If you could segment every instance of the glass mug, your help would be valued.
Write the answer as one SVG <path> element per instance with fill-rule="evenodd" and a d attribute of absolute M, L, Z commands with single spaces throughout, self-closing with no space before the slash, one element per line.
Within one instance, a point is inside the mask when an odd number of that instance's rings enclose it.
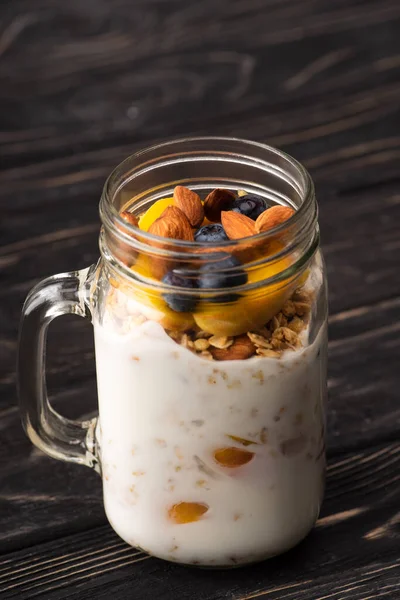
<path fill-rule="evenodd" d="M 30 292 L 24 305 L 19 344 L 18 377 L 22 423 L 32 443 L 52 457 L 92 467 L 102 475 L 105 510 L 113 529 L 128 543 L 158 557 L 180 563 L 214 567 L 227 567 L 257 562 L 290 549 L 307 535 L 318 517 L 324 489 L 327 332 L 327 302 L 324 264 L 320 253 L 317 208 L 312 180 L 306 170 L 287 154 L 262 144 L 238 139 L 209 137 L 177 140 L 148 148 L 126 159 L 108 178 L 101 199 L 100 261 L 95 266 L 45 279 Z M 176 185 L 187 186 L 204 196 L 216 187 L 263 196 L 269 203 L 284 204 L 297 209 L 293 217 L 273 230 L 243 239 L 221 242 L 209 252 L 200 243 L 160 238 L 129 224 L 119 214 L 124 210 L 141 216 L 156 200 L 170 198 Z M 51 408 L 46 395 L 44 358 L 47 326 L 55 317 L 70 312 L 91 319 L 94 327 L 99 416 L 89 421 L 78 422 L 65 419 Z M 217 285 L 205 290 L 170 288 L 161 278 L 171 268 L 199 274 L 215 259 L 235 255 L 244 279 L 233 278 L 239 266 L 228 267 L 236 287 Z M 167 295 L 184 303 L 184 311 L 169 308 Z"/>

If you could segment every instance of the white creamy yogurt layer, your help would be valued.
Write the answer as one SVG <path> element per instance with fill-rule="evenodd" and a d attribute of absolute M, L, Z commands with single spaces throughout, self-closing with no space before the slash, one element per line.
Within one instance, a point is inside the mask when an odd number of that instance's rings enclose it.
<path fill-rule="evenodd" d="M 172 340 L 158 323 L 148 321 L 133 327 L 125 334 L 117 333 L 106 319 L 103 325 L 94 322 L 105 508 L 107 515 L 116 532 L 131 545 L 140 547 L 158 557 L 181 562 L 215 566 L 253 562 L 282 552 L 293 546 L 307 534 L 317 518 L 323 493 L 324 459 L 323 445 L 326 356 L 326 327 L 321 330 L 312 344 L 297 351 L 286 351 L 279 360 L 259 357 L 238 361 L 210 361 L 195 355 Z M 184 524 L 171 521 L 169 509 L 180 502 L 201 503 L 209 508 L 198 521 Z M 255 454 L 247 464 L 232 468 L 216 463 L 214 451 L 227 447 L 235 447 Z M 234 436 L 253 442 L 246 446 L 229 436 Z"/>

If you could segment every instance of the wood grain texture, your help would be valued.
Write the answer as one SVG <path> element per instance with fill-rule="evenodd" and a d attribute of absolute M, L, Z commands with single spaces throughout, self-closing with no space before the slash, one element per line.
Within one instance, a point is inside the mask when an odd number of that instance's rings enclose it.
<path fill-rule="evenodd" d="M 112 0 L 71 0 L 63 5 L 46 0 L 17 0 L 0 4 L 0 421 L 0 599 L 84 599 L 247 600 L 254 598 L 298 600 L 394 598 L 400 595 L 399 538 L 399 447 L 400 417 L 398 383 L 400 284 L 398 273 L 400 202 L 399 29 L 400 6 L 397 0 L 202 0 Z M 87 469 L 54 462 L 32 447 L 21 430 L 16 403 L 14 366 L 19 315 L 25 295 L 38 280 L 53 273 L 86 266 L 98 259 L 98 201 L 106 175 L 127 155 L 161 139 L 190 135 L 233 135 L 262 141 L 286 150 L 304 163 L 315 181 L 320 207 L 321 232 L 330 283 L 329 415 L 328 446 L 330 456 L 326 499 L 317 527 L 300 546 L 284 556 L 245 570 L 220 572 L 183 569 L 146 556 L 125 545 L 105 522 L 99 477 Z M 49 338 L 48 383 L 53 407 L 69 417 L 88 415 L 97 408 L 91 326 L 80 318 L 62 318 L 52 325 Z"/>
<path fill-rule="evenodd" d="M 400 12 L 397 0 L 355 2 L 306 0 L 300 3 L 259 0 L 205 0 L 200 4 L 176 0 L 172 3 L 149 1 L 132 3 L 126 0 L 110 3 L 94 0 L 86 2 L 84 7 L 76 0 L 60 7 L 48 0 L 38 0 L 34 6 L 27 0 L 12 3 L 4 13 L 0 68 L 1 96 L 4 106 L 13 108 L 4 114 L 2 142 L 6 147 L 8 164 L 35 160 L 48 156 L 69 154 L 90 147 L 109 146 L 122 139 L 143 143 L 146 139 L 207 128 L 211 134 L 222 117 L 229 129 L 238 118 L 249 120 L 249 111 L 264 115 L 269 124 L 269 136 L 287 135 L 284 121 L 278 116 L 288 103 L 308 110 L 310 100 L 322 97 L 346 110 L 345 94 L 363 90 L 366 97 L 359 107 L 385 111 L 370 95 L 371 79 L 376 86 L 399 82 L 395 74 L 399 63 L 397 28 Z M 245 124 L 245 134 L 251 137 L 251 128 Z"/>

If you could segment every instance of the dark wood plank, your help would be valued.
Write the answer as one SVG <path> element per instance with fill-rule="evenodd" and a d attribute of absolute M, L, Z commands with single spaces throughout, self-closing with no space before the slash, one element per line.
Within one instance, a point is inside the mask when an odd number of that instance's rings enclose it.
<path fill-rule="evenodd" d="M 400 284 L 398 274 L 399 169 L 399 3 L 395 0 L 320 1 L 232 0 L 194 2 L 153 0 L 71 1 L 61 7 L 48 0 L 17 0 L 0 5 L 0 153 L 0 342 L 0 490 L 0 596 L 8 599 L 120 598 L 245 599 L 264 597 L 296 600 L 394 598 L 400 591 L 398 558 L 399 446 L 400 416 L 396 381 Z M 145 556 L 124 545 L 105 523 L 99 478 L 88 470 L 52 461 L 33 448 L 20 428 L 15 400 L 15 340 L 19 312 L 26 292 L 41 276 L 90 264 L 97 258 L 97 204 L 104 178 L 123 157 L 155 140 L 190 134 L 235 135 L 265 141 L 289 151 L 309 168 L 315 180 L 321 208 L 321 229 L 330 280 L 330 424 L 328 434 L 330 461 L 327 496 L 319 524 L 303 545 L 283 557 L 249 569 L 226 573 L 186 570 Z M 67 319 L 54 324 L 50 335 L 49 388 L 54 406 L 69 417 L 90 413 L 96 406 L 91 330 L 86 322 Z"/>
<path fill-rule="evenodd" d="M 127 546 L 114 534 L 109 526 L 101 526 L 82 533 L 6 555 L 0 569 L 0 589 L 7 598 L 29 599 L 41 597 L 51 600 L 69 598 L 107 598 L 112 594 L 116 600 L 130 598 L 170 598 L 220 600 L 227 598 L 239 600 L 262 597 L 308 600 L 324 597 L 324 593 L 339 594 L 346 599 L 363 599 L 388 596 L 393 599 L 400 584 L 398 553 L 400 483 L 400 447 L 398 442 L 332 458 L 329 464 L 326 497 L 321 516 L 315 529 L 301 545 L 284 556 L 256 566 L 232 571 L 206 571 L 184 568 L 151 558 Z"/>
<path fill-rule="evenodd" d="M 366 2 L 335 0 L 329 3 L 307 0 L 299 3 L 251 0 L 215 2 L 208 0 L 199 3 L 176 0 L 172 4 L 153 1 L 131 3 L 127 0 L 119 0 L 111 5 L 90 0 L 83 5 L 77 0 L 60 7 L 49 0 L 37 0 L 34 10 L 29 0 L 22 0 L 2 7 L 3 25 L 2 60 L 0 64 L 0 100 L 6 109 L 0 118 L 0 140 L 6 154 L 5 165 L 42 160 L 45 156 L 68 155 L 86 148 L 110 146 L 121 140 L 134 142 L 202 130 L 213 134 L 222 118 L 226 130 L 250 112 L 261 114 L 268 123 L 268 136 L 280 144 L 287 144 L 287 131 L 279 113 L 287 103 L 308 109 L 310 100 L 325 97 L 345 114 L 347 102 L 342 98 L 356 90 L 363 90 L 365 98 L 359 102 L 360 119 L 373 119 L 374 112 L 385 112 L 370 88 L 397 82 L 396 68 L 399 64 L 398 24 L 400 9 L 396 0 L 370 0 Z M 247 137 L 253 137 L 251 124 L 237 128 Z M 344 116 L 338 125 L 347 129 L 351 124 Z M 318 111 L 312 111 L 306 120 L 319 119 Z"/>

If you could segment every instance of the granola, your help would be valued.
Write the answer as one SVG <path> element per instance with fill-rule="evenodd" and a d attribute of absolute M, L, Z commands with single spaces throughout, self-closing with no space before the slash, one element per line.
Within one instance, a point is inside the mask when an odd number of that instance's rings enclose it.
<path fill-rule="evenodd" d="M 247 337 L 254 346 L 255 353 L 246 352 L 244 356 L 239 352 L 226 353 L 226 359 L 222 353 L 217 354 L 213 349 L 225 350 L 235 344 L 235 340 L 243 337 L 242 335 L 236 336 L 218 336 L 212 335 L 203 330 L 194 329 L 184 333 L 173 330 L 167 331 L 168 335 L 179 344 L 201 357 L 210 360 L 229 360 L 250 358 L 254 353 L 260 357 L 279 359 L 284 351 L 294 351 L 304 346 L 301 334 L 307 327 L 311 309 L 312 293 L 299 288 L 295 290 L 292 296 L 275 316 L 263 326 L 255 331 L 247 331 Z"/>

